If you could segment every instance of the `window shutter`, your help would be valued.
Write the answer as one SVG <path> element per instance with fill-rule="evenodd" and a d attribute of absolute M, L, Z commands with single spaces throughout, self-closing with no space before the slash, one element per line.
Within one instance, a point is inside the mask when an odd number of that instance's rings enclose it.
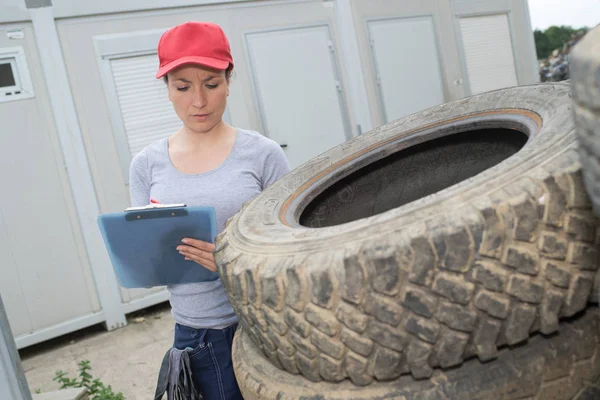
<path fill-rule="evenodd" d="M 130 153 L 132 157 L 150 143 L 173 134 L 181 127 L 181 122 L 175 113 L 168 97 L 168 90 L 163 81 L 155 78 L 158 62 L 155 54 L 112 59 L 110 64 L 122 119 Z"/>
<path fill-rule="evenodd" d="M 508 18 L 506 14 L 498 15 L 460 18 L 460 24 L 470 86 L 471 94 L 475 94 L 493 90 L 517 85 L 517 80 L 511 36 Z"/>

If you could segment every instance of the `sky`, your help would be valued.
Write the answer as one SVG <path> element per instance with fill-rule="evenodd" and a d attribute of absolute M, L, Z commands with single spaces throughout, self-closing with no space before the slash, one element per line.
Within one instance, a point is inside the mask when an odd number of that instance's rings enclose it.
<path fill-rule="evenodd" d="M 528 0 L 531 18 L 532 28 L 544 30 L 550 26 L 555 25 L 569 25 L 576 29 L 585 26 L 592 27 L 600 23 L 600 0 Z"/>

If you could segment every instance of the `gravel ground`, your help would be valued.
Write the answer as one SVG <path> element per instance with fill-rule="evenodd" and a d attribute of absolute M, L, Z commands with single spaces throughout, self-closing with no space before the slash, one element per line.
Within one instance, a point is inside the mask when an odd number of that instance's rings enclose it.
<path fill-rule="evenodd" d="M 76 377 L 78 368 L 77 364 L 83 360 L 89 360 L 92 368 L 91 373 L 94 378 L 99 378 L 107 385 L 111 385 L 115 392 L 122 392 L 127 400 L 145 400 L 153 398 L 158 370 L 164 354 L 172 346 L 174 322 L 170 313 L 169 303 L 162 304 L 128 315 L 128 326 L 108 333 L 101 324 L 20 350 L 20 354 L 28 383 L 32 393 L 37 391 L 46 392 L 58 390 L 59 385 L 52 380 L 57 370 L 62 370 L 68 373 L 69 377 Z"/>

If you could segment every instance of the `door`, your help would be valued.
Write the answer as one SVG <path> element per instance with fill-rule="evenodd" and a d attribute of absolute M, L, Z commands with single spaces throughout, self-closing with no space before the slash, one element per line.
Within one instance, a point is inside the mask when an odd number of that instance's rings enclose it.
<path fill-rule="evenodd" d="M 458 42 L 455 34 L 451 2 L 442 0 L 400 1 L 378 0 L 352 0 L 352 8 L 362 66 L 364 72 L 367 95 L 375 125 L 380 125 L 433 106 L 464 97 L 465 91 L 462 84 L 463 70 L 460 59 Z"/>
<path fill-rule="evenodd" d="M 335 60 L 335 50 L 328 25 L 288 28 L 246 34 L 246 41 L 254 84 L 265 134 L 279 143 L 284 149 L 291 167 L 295 168 L 301 164 L 350 138 L 341 83 Z"/>
<path fill-rule="evenodd" d="M 373 62 L 375 67 L 377 85 L 384 123 L 389 122 L 421 110 L 443 103 L 444 99 L 443 83 L 437 41 L 432 17 L 399 18 L 368 21 L 368 28 L 371 41 Z"/>

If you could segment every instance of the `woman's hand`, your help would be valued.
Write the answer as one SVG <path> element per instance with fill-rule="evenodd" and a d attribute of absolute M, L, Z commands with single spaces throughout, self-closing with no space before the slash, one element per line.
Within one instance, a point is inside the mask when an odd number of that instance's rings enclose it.
<path fill-rule="evenodd" d="M 217 269 L 213 253 L 215 249 L 215 245 L 214 244 L 191 238 L 184 238 L 182 241 L 183 244 L 178 246 L 177 251 L 184 256 L 186 260 L 194 261 L 212 272 L 216 272 Z"/>

